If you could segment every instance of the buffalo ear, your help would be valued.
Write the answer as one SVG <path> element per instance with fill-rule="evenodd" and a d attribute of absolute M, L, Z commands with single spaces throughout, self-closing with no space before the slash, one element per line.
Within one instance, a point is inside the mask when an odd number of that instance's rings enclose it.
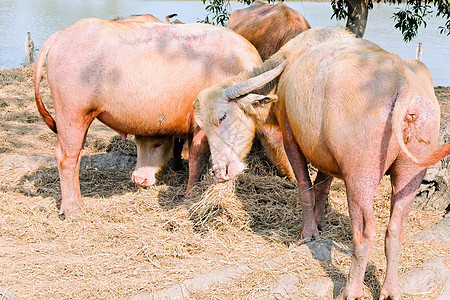
<path fill-rule="evenodd" d="M 246 114 L 256 118 L 259 121 L 265 121 L 269 113 L 271 105 L 270 104 L 278 101 L 278 96 L 271 94 L 267 95 L 251 94 L 247 94 L 246 96 L 238 99 L 237 102 Z"/>

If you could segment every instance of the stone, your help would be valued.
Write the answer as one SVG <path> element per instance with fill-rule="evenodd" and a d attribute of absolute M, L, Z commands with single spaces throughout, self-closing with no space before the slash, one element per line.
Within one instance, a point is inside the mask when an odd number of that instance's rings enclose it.
<path fill-rule="evenodd" d="M 145 295 L 139 294 L 132 298 L 132 300 L 175 299 L 182 299 L 188 297 L 195 292 L 207 289 L 212 286 L 220 284 L 225 284 L 251 270 L 249 266 L 244 264 L 240 265 L 238 264 L 229 267 L 217 269 L 210 272 L 198 275 L 193 278 L 184 280 L 181 282 L 157 291 L 150 295 Z"/>
<path fill-rule="evenodd" d="M 313 257 L 318 260 L 322 262 L 331 261 L 332 257 L 331 255 L 331 251 L 334 245 L 333 241 L 329 240 L 314 240 L 316 241 L 311 241 L 306 244 L 310 250 Z"/>
<path fill-rule="evenodd" d="M 0 288 L 0 297 L 1 295 L 0 299 L 11 300 L 15 300 L 19 298 L 17 297 L 8 290 L 9 289 Z"/>
<path fill-rule="evenodd" d="M 119 152 L 115 151 L 111 152 L 89 156 L 82 156 L 81 161 L 80 169 L 90 169 L 106 171 L 116 171 L 129 170 L 133 169 L 136 164 L 136 157 L 123 154 Z"/>
<path fill-rule="evenodd" d="M 440 243 L 445 243 L 450 244 L 450 214 L 446 214 L 446 216 L 431 227 L 427 229 L 423 230 L 423 231 L 416 235 L 416 238 L 426 241 L 432 241 Z"/>
<path fill-rule="evenodd" d="M 32 173 L 34 172 L 42 166 L 49 164 L 56 165 L 56 161 L 53 157 L 33 156 L 28 156 L 16 154 L 8 154 L 6 155 L 2 155 L 1 160 L 2 161 L 1 168 L 2 170 L 11 172 L 13 174 L 22 175 Z"/>
<path fill-rule="evenodd" d="M 314 296 L 319 299 L 333 299 L 333 294 L 334 286 L 333 282 L 331 278 L 322 278 L 316 282 L 309 285 L 305 288 L 308 293 Z"/>
<path fill-rule="evenodd" d="M 450 299 L 450 268 L 446 265 L 445 261 L 449 259 L 449 257 L 436 257 L 424 263 L 401 277 L 399 282 L 402 293 L 406 294 L 415 295 L 419 294 L 424 295 L 432 290 L 436 287 L 442 287 L 442 290 L 437 299 Z"/>
<path fill-rule="evenodd" d="M 252 298 L 259 300 L 268 299 L 285 299 L 296 292 L 300 287 L 300 280 L 298 276 L 292 273 L 282 274 L 282 276 L 266 290 L 264 292 L 260 293 Z"/>

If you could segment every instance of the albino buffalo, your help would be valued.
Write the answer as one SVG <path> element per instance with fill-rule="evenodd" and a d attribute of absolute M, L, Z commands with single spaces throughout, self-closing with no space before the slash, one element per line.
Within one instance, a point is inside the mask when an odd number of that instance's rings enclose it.
<path fill-rule="evenodd" d="M 132 179 L 139 184 L 147 185 L 154 175 L 168 159 L 174 136 L 188 138 L 190 147 L 188 191 L 199 178 L 207 162 L 209 150 L 206 137 L 195 123 L 192 102 L 200 91 L 244 70 L 251 69 L 262 62 L 256 50 L 247 40 L 230 30 L 203 24 L 181 24 L 176 26 L 151 22 L 119 22 L 96 19 L 84 19 L 52 35 L 41 47 L 34 72 L 36 102 L 39 112 L 50 129 L 59 134 L 55 154 L 58 162 L 62 197 L 60 213 L 67 216 L 79 213 L 83 205 L 80 192 L 78 173 L 80 164 L 80 155 L 88 128 L 95 117 L 125 137 L 129 134 L 137 135 L 138 162 Z M 54 102 L 55 119 L 49 114 L 40 97 L 39 88 L 43 65 L 46 59 L 49 84 Z M 148 155 L 155 156 L 148 160 Z"/>
<path fill-rule="evenodd" d="M 304 31 L 310 29 L 310 25 L 308 23 L 300 13 L 290 8 L 283 3 L 279 3 L 275 5 L 264 3 L 260 1 L 255 1 L 248 7 L 243 9 L 237 10 L 231 14 L 227 27 L 240 34 L 252 43 L 256 48 L 260 54 L 262 59 L 265 60 L 275 53 L 289 40 Z M 282 135 L 279 127 L 273 124 L 266 124 L 259 127 L 256 134 L 275 166 L 292 181 L 295 181 L 295 175 L 290 165 L 283 146 Z M 318 181 L 328 180 L 322 187 L 329 186 L 323 190 L 326 198 L 331 183 L 331 179 L 327 180 L 327 176 L 319 172 Z"/>
<path fill-rule="evenodd" d="M 137 148 L 137 160 L 135 168 L 132 174 L 132 181 L 136 184 L 142 187 L 146 187 L 156 184 L 156 174 L 164 169 L 167 165 L 173 153 L 173 165 L 174 169 L 182 169 L 181 155 L 184 139 L 177 138 L 170 136 L 140 136 L 136 135 L 135 140 Z M 136 15 L 132 15 L 125 18 L 116 17 L 113 21 L 126 22 L 147 22 L 164 23 L 164 22 L 150 14 L 140 14 Z M 176 14 L 166 15 L 166 23 L 171 23 L 169 19 L 178 15 Z M 120 134 L 123 140 L 125 140 L 127 135 L 125 134 Z"/>
<path fill-rule="evenodd" d="M 283 3 L 279 3 L 275 5 L 267 4 L 260 1 L 255 1 L 248 7 L 243 9 L 237 10 L 231 14 L 226 28 L 231 29 L 244 37 L 254 45 L 260 54 L 262 59 L 265 60 L 275 53 L 287 42 L 292 38 L 304 31 L 310 29 L 310 25 L 300 13 L 290 8 Z"/>
<path fill-rule="evenodd" d="M 302 238 L 312 238 L 318 235 L 318 226 L 322 222 L 324 197 L 316 198 L 307 170 L 307 160 L 324 173 L 345 180 L 350 217 L 352 224 L 354 249 L 349 277 L 342 295 L 345 299 L 363 299 L 363 281 L 365 269 L 376 238 L 376 228 L 373 210 L 373 198 L 376 188 L 384 174 L 390 173 L 392 187 L 391 208 L 391 217 L 386 233 L 387 272 L 381 291 L 380 299 L 397 299 L 401 297 L 398 281 L 398 258 L 407 216 L 415 195 L 428 166 L 440 160 L 450 153 L 450 143 L 435 151 L 438 139 L 440 111 L 434 92 L 431 74 L 421 62 L 407 60 L 385 51 L 375 44 L 363 39 L 359 39 L 342 27 L 327 27 L 308 30 L 293 39 L 262 65 L 201 92 L 194 103 L 197 124 L 205 131 L 209 141 L 215 175 L 218 181 L 228 180 L 243 170 L 242 159 L 249 150 L 253 129 L 258 122 L 265 122 L 268 115 L 274 112 L 281 127 L 286 151 L 297 178 L 303 215 Z M 265 94 L 276 85 L 278 98 Z"/>

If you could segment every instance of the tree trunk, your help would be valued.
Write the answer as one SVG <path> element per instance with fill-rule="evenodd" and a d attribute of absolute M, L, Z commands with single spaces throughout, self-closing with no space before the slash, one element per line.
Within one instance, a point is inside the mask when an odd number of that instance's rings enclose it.
<path fill-rule="evenodd" d="M 346 27 L 350 29 L 358 38 L 364 36 L 365 28 L 367 23 L 368 11 L 368 0 L 344 0 L 348 8 L 348 17 Z"/>

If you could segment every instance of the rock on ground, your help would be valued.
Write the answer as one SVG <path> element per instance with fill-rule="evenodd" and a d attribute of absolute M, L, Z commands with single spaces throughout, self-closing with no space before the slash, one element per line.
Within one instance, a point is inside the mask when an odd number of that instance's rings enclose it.
<path fill-rule="evenodd" d="M 416 237 L 419 239 L 426 241 L 432 241 L 440 243 L 445 243 L 450 244 L 450 214 L 447 214 L 445 217 L 433 226 L 419 233 Z"/>
<path fill-rule="evenodd" d="M 420 266 L 412 270 L 400 278 L 400 283 L 401 289 L 403 294 L 426 296 L 432 289 L 438 288 L 442 290 L 439 297 L 435 298 L 437 300 L 443 300 L 450 299 L 450 269 L 446 264 L 450 256 L 445 257 L 438 257 L 431 259 Z"/>
<path fill-rule="evenodd" d="M 82 156 L 80 169 L 92 169 L 106 171 L 114 171 L 129 170 L 133 169 L 136 163 L 136 157 L 127 155 L 115 151 L 106 153 L 89 156 Z M 0 169 L 11 172 L 13 174 L 19 174 L 21 175 L 35 172 L 37 170 L 41 167 L 49 164 L 56 167 L 56 161 L 54 157 L 34 156 L 27 156 L 16 154 L 8 154 L 0 156 Z"/>
<path fill-rule="evenodd" d="M 13 294 L 7 289 L 3 288 L 0 288 L 0 297 L 1 295 L 0 299 L 11 300 L 15 300 L 19 298 L 17 297 Z"/>
<path fill-rule="evenodd" d="M 99 154 L 90 156 L 82 156 L 80 169 L 91 169 L 109 171 L 113 171 L 128 170 L 133 169 L 136 163 L 136 157 L 123 154 L 119 152 L 114 151 L 103 154 Z"/>
<path fill-rule="evenodd" d="M 306 290 L 311 294 L 315 296 L 319 299 L 333 299 L 333 296 L 334 284 L 331 278 L 321 278 L 321 279 L 314 283 L 307 286 L 306 285 Z"/>
<path fill-rule="evenodd" d="M 333 247 L 339 247 L 332 240 L 320 240 L 307 243 L 294 248 L 281 255 L 258 264 L 243 264 L 217 269 L 207 273 L 204 273 L 157 291 L 150 295 L 137 294 L 132 300 L 178 299 L 186 299 L 190 297 L 192 293 L 207 289 L 215 285 L 226 284 L 250 271 L 263 265 L 279 269 L 287 264 L 291 263 L 294 256 L 310 257 L 310 259 L 316 259 L 323 262 L 332 260 L 331 251 Z M 300 287 L 301 279 L 296 275 L 292 273 L 287 273 L 282 275 L 279 279 L 259 294 L 255 296 L 255 299 L 284 299 L 295 293 Z M 328 299 L 333 296 L 334 284 L 330 278 L 320 278 L 318 281 L 307 287 L 309 293 L 314 296 L 320 299 Z"/>

